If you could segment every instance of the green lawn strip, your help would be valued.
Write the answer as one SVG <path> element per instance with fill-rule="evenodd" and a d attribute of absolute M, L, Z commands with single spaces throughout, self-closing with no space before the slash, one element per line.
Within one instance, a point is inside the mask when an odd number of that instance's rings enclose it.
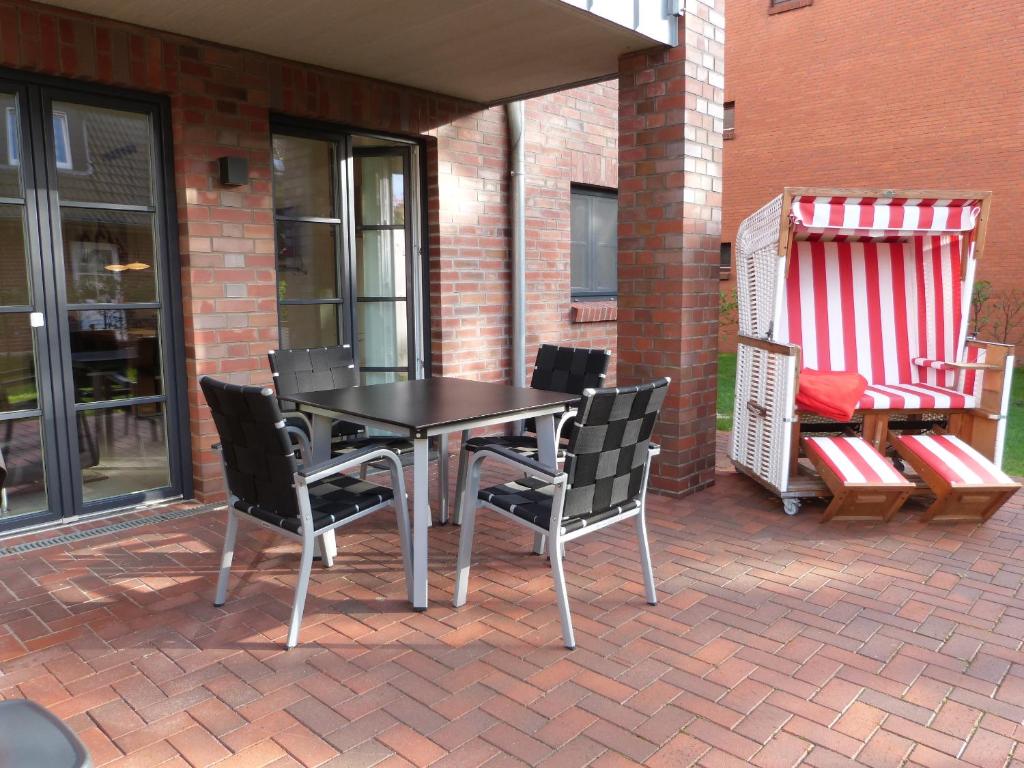
<path fill-rule="evenodd" d="M 719 355 L 718 364 L 717 399 L 717 430 L 722 431 L 728 431 L 732 429 L 735 387 L 736 367 L 736 353 L 724 353 Z"/>
<path fill-rule="evenodd" d="M 1003 461 L 1003 468 L 1005 472 L 1015 477 L 1024 476 L 1024 369 L 1019 368 L 1014 371 L 1014 378 L 1012 386 Z"/>

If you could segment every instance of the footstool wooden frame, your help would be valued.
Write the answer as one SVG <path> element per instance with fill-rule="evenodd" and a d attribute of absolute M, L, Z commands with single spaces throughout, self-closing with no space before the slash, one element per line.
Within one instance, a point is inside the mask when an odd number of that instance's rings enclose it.
<path fill-rule="evenodd" d="M 914 487 L 887 459 L 861 437 L 833 436 L 817 436 L 802 438 L 804 453 L 814 465 L 823 480 L 833 494 L 833 498 L 820 519 L 823 523 L 834 519 L 888 521 L 906 501 Z"/>
<path fill-rule="evenodd" d="M 967 521 L 984 522 L 1020 489 L 1020 484 L 1014 481 L 978 451 L 959 438 L 947 434 L 902 435 L 893 439 L 892 443 L 898 453 L 920 476 L 937 497 L 923 515 L 923 521 Z"/>

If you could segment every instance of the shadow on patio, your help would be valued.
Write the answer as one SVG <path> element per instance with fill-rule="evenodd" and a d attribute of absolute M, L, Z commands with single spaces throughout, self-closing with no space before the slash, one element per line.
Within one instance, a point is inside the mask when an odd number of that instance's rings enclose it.
<path fill-rule="evenodd" d="M 436 526 L 431 532 L 431 609 L 423 615 L 407 610 L 396 535 L 386 515 L 342 530 L 336 567 L 315 570 L 299 648 L 282 652 L 296 559 L 292 547 L 263 532 L 243 527 L 228 604 L 221 610 L 211 604 L 223 524 L 221 513 L 207 513 L 0 559 L 0 697 L 31 697 L 53 710 L 82 735 L 97 765 L 152 766 L 573 766 L 797 765 L 1024 765 L 1012 752 L 1024 733 L 1024 595 L 1024 499 L 1019 495 L 984 525 L 924 525 L 914 520 L 923 507 L 911 504 L 889 524 L 818 524 L 820 508 L 810 505 L 793 519 L 752 483 L 722 468 L 715 488 L 679 501 L 650 495 L 649 524 L 661 603 L 646 606 L 632 527 L 611 528 L 568 548 L 566 564 L 579 648 L 564 650 L 546 560 L 525 554 L 530 542 L 493 515 L 480 515 L 468 606 L 456 611 L 450 605 L 458 528 Z"/>

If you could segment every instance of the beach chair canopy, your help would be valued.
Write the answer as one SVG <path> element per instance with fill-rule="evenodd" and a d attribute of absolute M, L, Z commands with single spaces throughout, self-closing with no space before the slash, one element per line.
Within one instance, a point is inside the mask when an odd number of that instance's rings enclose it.
<path fill-rule="evenodd" d="M 762 210 L 775 210 L 760 223 L 767 233 L 770 218 L 775 218 L 775 249 L 762 238 L 760 249 L 746 250 L 741 236 L 739 273 L 741 332 L 801 347 L 801 367 L 824 371 L 857 371 L 873 386 L 863 407 L 884 408 L 932 407 L 965 408 L 974 406 L 971 391 L 951 391 L 956 376 L 940 364 L 963 359 L 969 291 L 965 282 L 972 280 L 976 238 L 986 195 L 929 197 L 805 193 L 791 189 Z M 741 229 L 757 226 L 761 211 L 746 221 Z M 779 267 L 772 271 L 765 262 L 774 255 Z M 754 233 L 746 231 L 748 246 Z"/>

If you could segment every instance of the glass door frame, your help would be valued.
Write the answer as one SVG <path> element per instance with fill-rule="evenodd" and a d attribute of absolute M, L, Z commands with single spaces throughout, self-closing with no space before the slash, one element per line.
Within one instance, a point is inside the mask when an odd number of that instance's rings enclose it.
<path fill-rule="evenodd" d="M 0 90 L 16 96 L 19 137 L 19 158 L 22 198 L 0 198 L 0 205 L 22 205 L 24 239 L 23 248 L 30 305 L 7 305 L 0 312 L 11 315 L 25 314 L 25 323 L 30 324 L 30 313 L 41 313 L 44 318 L 54 317 L 52 273 L 43 262 L 48 242 L 48 231 L 42 214 L 46 206 L 46 188 L 38 183 L 39 170 L 45 163 L 44 149 L 39 141 L 43 125 L 38 89 L 32 89 L 26 80 L 3 69 L 0 73 Z M 8 422 L 37 418 L 39 422 L 41 461 L 46 499 L 46 509 L 0 519 L 0 533 L 57 519 L 71 502 L 69 482 L 65 482 L 66 444 L 57 435 L 64 429 L 56 411 L 59 395 L 49 383 L 55 381 L 59 365 L 54 365 L 53 350 L 60 348 L 57 328 L 50 322 L 40 327 L 31 327 L 36 396 L 36 408 L 6 411 L 0 418 L 0 430 L 5 429 Z"/>
<path fill-rule="evenodd" d="M 406 370 L 410 379 L 419 378 L 419 362 L 421 341 L 417 326 L 417 278 L 425 271 L 421 264 L 419 269 L 406 269 L 405 297 L 393 298 L 359 297 L 356 269 L 350 269 L 350 287 L 352 298 L 352 311 L 357 320 L 359 303 L 397 303 L 403 301 L 407 303 L 406 320 L 406 338 L 413 343 L 408 345 Z M 354 164 L 357 157 L 401 157 L 403 162 L 403 177 L 412 181 L 413 150 L 408 146 L 353 147 L 350 142 L 348 162 L 353 171 L 347 174 L 350 187 L 349 198 L 353 203 L 348 229 L 352 244 L 353 264 L 357 237 L 355 209 L 355 179 Z M 414 234 L 414 215 L 407 211 L 402 228 L 405 234 L 406 250 L 418 247 Z M 391 231 L 399 227 L 392 225 L 364 225 L 360 228 L 364 231 Z M 360 366 L 360 372 L 380 373 L 393 372 L 393 367 Z M 410 208 L 419 208 L 422 204 L 418 197 L 418 190 L 414 186 L 406 192 L 408 198 L 417 203 Z M 421 260 L 414 258 L 410 259 L 408 252 L 405 257 L 408 264 L 414 265 Z M 359 360 L 358 334 L 354 334 L 357 342 L 355 346 L 356 359 Z"/>
<path fill-rule="evenodd" d="M 28 256 L 34 291 L 43 290 L 44 299 L 36 309 L 44 313 L 45 327 L 40 330 L 47 346 L 37 356 L 37 375 L 46 385 L 50 408 L 44 412 L 44 420 L 51 422 L 54 442 L 44 452 L 46 465 L 54 470 L 47 477 L 49 509 L 44 513 L 17 516 L 0 522 L 0 531 L 72 517 L 88 516 L 149 501 L 192 496 L 191 450 L 184 343 L 184 329 L 169 98 L 162 96 L 0 68 L 0 83 L 11 82 L 28 93 L 28 115 L 22 117 L 22 131 L 28 125 L 29 133 L 22 136 L 22 151 L 31 142 L 34 178 L 22 182 L 33 189 L 38 230 L 37 249 Z M 159 316 L 169 485 L 158 489 L 132 492 L 83 503 L 77 420 L 74 385 L 70 355 L 70 333 L 55 150 L 50 118 L 54 100 L 145 115 L 151 124 L 154 232 L 153 241 L 158 260 L 156 294 Z"/>
<path fill-rule="evenodd" d="M 405 172 L 411 184 L 406 194 L 416 204 L 407 207 L 405 229 L 411 256 L 406 256 L 412 269 L 406 271 L 410 350 L 408 362 L 409 378 L 422 378 L 431 376 L 429 267 L 430 257 L 427 224 L 427 185 L 425 140 L 418 138 L 272 113 L 270 121 L 270 135 L 279 134 L 336 143 L 338 150 L 334 163 L 338 170 L 334 183 L 343 236 L 339 245 L 340 282 L 342 289 L 339 316 L 339 343 L 350 345 L 356 360 L 361 359 L 357 329 L 358 317 L 355 260 L 355 211 L 354 158 L 361 150 L 353 147 L 352 136 L 378 138 L 407 146 L 367 148 L 367 152 L 375 155 L 406 153 Z M 366 371 L 374 372 L 375 368 L 367 366 Z M 277 216 L 275 212 L 275 242 Z"/>

